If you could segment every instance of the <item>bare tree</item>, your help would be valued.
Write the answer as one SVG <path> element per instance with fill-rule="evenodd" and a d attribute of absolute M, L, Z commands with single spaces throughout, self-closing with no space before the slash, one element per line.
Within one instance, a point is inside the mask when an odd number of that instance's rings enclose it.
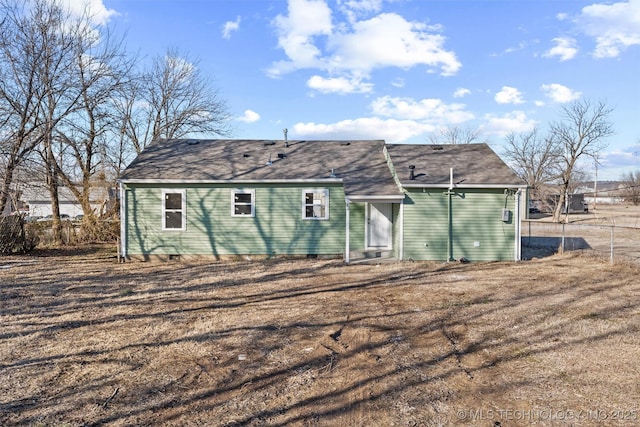
<path fill-rule="evenodd" d="M 57 0 L 26 0 L 20 3 L 7 0 L 0 0 L 0 6 L 5 16 L 0 29 L 0 69 L 3 77 L 0 92 L 0 107 L 8 113 L 5 142 L 6 164 L 0 201 L 0 205 L 6 204 L 6 195 L 18 167 L 28 159 L 34 159 L 34 154 L 38 153 L 51 199 L 53 237 L 56 242 L 61 242 L 61 226 L 58 188 L 61 182 L 67 182 L 77 166 L 87 166 L 91 171 L 91 161 L 82 165 L 78 162 L 74 165 L 64 162 L 65 149 L 76 149 L 75 155 L 81 151 L 84 156 L 92 157 L 94 153 L 88 153 L 86 144 L 79 150 L 79 144 L 69 144 L 73 129 L 77 134 L 86 133 L 80 141 L 93 141 L 92 133 L 97 135 L 95 128 L 85 126 L 83 133 L 78 130 L 89 122 L 75 122 L 91 103 L 96 105 L 91 97 L 99 95 L 99 91 L 89 92 L 100 81 L 95 76 L 104 64 L 91 60 L 91 56 L 100 36 L 95 32 L 88 14 L 76 18 Z"/>
<path fill-rule="evenodd" d="M 4 17 L 0 23 L 0 111 L 3 116 L 0 137 L 0 147 L 4 165 L 0 190 L 0 213 L 5 209 L 16 171 L 27 158 L 32 155 L 34 150 L 42 140 L 44 124 L 38 117 L 41 111 L 41 101 L 45 95 L 45 89 L 38 77 L 40 63 L 47 54 L 46 46 L 37 25 L 45 29 L 49 23 L 35 4 L 31 16 L 26 16 L 26 4 L 13 2 L 8 0 L 0 0 L 0 11 Z"/>
<path fill-rule="evenodd" d="M 0 7 L 5 14 L 0 35 L 0 65 L 4 79 L 0 96 L 0 101 L 10 116 L 6 132 L 6 165 L 0 199 L 0 206 L 5 204 L 17 168 L 28 159 L 33 161 L 35 152 L 40 154 L 52 203 L 53 233 L 55 241 L 61 241 L 61 230 L 58 193 L 58 175 L 55 165 L 55 151 L 53 145 L 54 130 L 62 119 L 72 110 L 77 99 L 77 92 L 73 90 L 73 81 L 69 73 L 72 62 L 75 40 L 73 23 L 68 12 L 56 0 L 38 0 L 15 2 L 1 0 Z"/>
<path fill-rule="evenodd" d="M 636 172 L 631 171 L 622 175 L 622 181 L 624 184 L 624 193 L 625 197 L 629 200 L 635 205 L 640 204 L 640 170 L 634 171 Z"/>
<path fill-rule="evenodd" d="M 121 123 L 120 129 L 121 135 L 129 141 L 137 154 L 154 140 L 184 137 L 191 134 L 208 134 L 227 135 L 230 131 L 226 103 L 208 78 L 202 75 L 198 67 L 198 63 L 176 49 L 169 49 L 164 55 L 156 57 L 152 62 L 150 69 L 142 73 L 123 94 L 118 104 Z"/>
<path fill-rule="evenodd" d="M 561 150 L 558 144 L 549 136 L 541 136 L 536 128 L 530 132 L 517 135 L 513 133 L 509 134 L 506 138 L 506 146 L 504 150 L 504 156 L 512 166 L 517 175 L 523 179 L 531 189 L 533 198 L 544 198 L 545 187 L 557 179 L 560 173 Z"/>
<path fill-rule="evenodd" d="M 609 120 L 609 115 L 613 110 L 602 101 L 595 103 L 585 100 L 580 100 L 563 107 L 563 121 L 550 124 L 550 135 L 562 150 L 561 159 L 561 172 L 560 177 L 561 185 L 559 202 L 554 212 L 553 220 L 559 223 L 562 212 L 566 202 L 572 176 L 578 160 L 584 156 L 595 156 L 607 146 L 606 139 L 613 134 L 613 127 Z"/>
<path fill-rule="evenodd" d="M 482 143 L 487 143 L 487 139 L 482 139 L 480 130 L 476 128 L 472 128 L 455 126 L 440 128 L 436 133 L 429 136 L 428 139 L 430 143 L 438 145 L 443 144 L 459 144 Z"/>
<path fill-rule="evenodd" d="M 40 100 L 39 119 L 44 124 L 41 144 L 39 149 L 46 171 L 46 181 L 51 199 L 52 213 L 52 227 L 54 243 L 62 243 L 62 225 L 60 219 L 59 189 L 62 175 L 58 162 L 63 148 L 56 141 L 57 132 L 65 119 L 77 109 L 83 93 L 77 80 L 75 71 L 77 67 L 76 60 L 78 53 L 82 48 L 86 35 L 91 33 L 92 29 L 87 15 L 75 19 L 58 1 L 48 0 L 35 0 L 35 4 L 39 9 L 39 14 L 30 17 L 42 41 L 46 54 L 41 60 L 37 69 L 37 78 L 44 88 L 44 97 Z"/>
<path fill-rule="evenodd" d="M 60 147 L 60 152 L 56 164 L 58 176 L 80 203 L 84 214 L 83 225 L 92 225 L 95 219 L 90 200 L 97 176 L 103 182 L 107 176 L 103 164 L 109 143 L 110 136 L 118 125 L 114 120 L 113 109 L 114 101 L 124 86 L 128 83 L 127 79 L 132 67 L 132 62 L 126 57 L 120 41 L 112 38 L 108 31 L 100 31 L 94 28 L 86 27 L 86 31 L 78 32 L 74 66 L 72 72 L 80 96 L 73 111 L 58 126 L 55 135 Z"/>
<path fill-rule="evenodd" d="M 209 80 L 201 74 L 196 62 L 176 50 L 169 50 L 166 54 L 155 59 L 148 70 L 139 73 L 133 70 L 133 60 L 125 56 L 121 43 L 113 39 L 106 28 L 95 27 L 87 9 L 83 16 L 75 16 L 58 0 L 0 0 L 0 123 L 0 212 L 6 206 L 16 174 L 22 168 L 30 177 L 37 171 L 43 175 L 51 197 L 54 239 L 61 241 L 61 229 L 58 187 L 65 184 L 78 200 L 87 216 L 91 215 L 90 193 L 96 178 L 116 177 L 129 160 L 128 153 L 137 153 L 154 140 L 161 138 L 176 138 L 199 133 L 228 134 L 229 117 L 225 103 Z M 112 176 L 107 170 L 107 164 L 115 170 Z"/>

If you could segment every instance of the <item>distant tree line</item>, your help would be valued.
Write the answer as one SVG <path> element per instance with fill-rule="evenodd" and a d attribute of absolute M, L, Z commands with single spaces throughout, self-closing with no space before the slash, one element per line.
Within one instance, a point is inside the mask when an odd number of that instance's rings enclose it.
<path fill-rule="evenodd" d="M 622 179 L 624 186 L 624 192 L 626 197 L 635 205 L 640 204 L 640 169 L 635 171 L 631 171 L 623 174 Z"/>
<path fill-rule="evenodd" d="M 145 67 L 141 58 L 126 51 L 123 39 L 115 36 L 108 25 L 94 25 L 89 8 L 80 16 L 72 14 L 61 0 L 0 0 L 0 213 L 4 210 L 10 198 L 25 181 L 38 181 L 45 184 L 52 202 L 54 240 L 60 241 L 61 229 L 58 187 L 67 186 L 82 206 L 87 227 L 96 219 L 89 202 L 92 187 L 99 182 L 113 182 L 132 158 L 154 140 L 164 138 L 177 138 L 196 133 L 225 135 L 229 132 L 227 106 L 216 88 L 198 69 L 198 64 L 186 54 L 172 48 L 154 58 Z"/>

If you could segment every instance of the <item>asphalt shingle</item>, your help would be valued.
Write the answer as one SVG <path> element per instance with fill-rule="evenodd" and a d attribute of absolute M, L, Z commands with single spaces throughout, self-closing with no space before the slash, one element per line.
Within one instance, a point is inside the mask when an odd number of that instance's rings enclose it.
<path fill-rule="evenodd" d="M 490 186 L 501 185 L 522 187 L 526 185 L 499 157 L 487 144 L 423 145 L 395 144 L 387 144 L 387 149 L 399 179 L 403 185 L 436 185 L 441 186 L 450 184 L 450 168 L 453 168 L 454 184 L 461 186 Z M 409 165 L 414 165 L 414 180 L 410 180 Z"/>
<path fill-rule="evenodd" d="M 223 181 L 318 181 L 335 178 L 343 180 L 346 194 L 364 196 L 386 195 L 391 196 L 402 195 L 391 174 L 384 156 L 384 140 L 325 141 L 273 140 L 185 140 L 159 140 L 146 148 L 122 174 L 121 181 L 147 180 L 216 182 Z"/>

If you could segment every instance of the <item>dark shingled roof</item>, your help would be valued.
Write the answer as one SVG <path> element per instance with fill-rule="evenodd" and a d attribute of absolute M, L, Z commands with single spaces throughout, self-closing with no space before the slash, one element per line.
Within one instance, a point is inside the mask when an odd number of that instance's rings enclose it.
<path fill-rule="evenodd" d="M 437 185 L 442 186 L 448 185 L 450 181 L 450 168 L 453 168 L 453 182 L 458 186 L 510 186 L 523 187 L 527 184 L 517 176 L 498 156 L 487 144 L 423 145 L 393 144 L 386 144 L 389 154 L 397 175 L 403 186 Z M 414 180 L 410 180 L 409 165 L 414 165 Z"/>
<path fill-rule="evenodd" d="M 384 156 L 384 140 L 326 141 L 288 141 L 288 147 L 283 140 L 157 140 L 142 151 L 121 176 L 122 182 L 142 181 L 260 181 L 289 180 L 293 181 L 330 179 L 332 170 L 336 178 L 344 181 L 345 194 L 363 196 L 403 196 L 391 174 Z"/>

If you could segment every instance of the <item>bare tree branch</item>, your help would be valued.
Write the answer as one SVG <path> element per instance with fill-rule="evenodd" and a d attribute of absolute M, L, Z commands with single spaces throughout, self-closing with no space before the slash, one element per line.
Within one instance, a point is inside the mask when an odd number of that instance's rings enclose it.
<path fill-rule="evenodd" d="M 506 139 L 506 145 L 504 151 L 504 156 L 511 165 L 516 173 L 523 179 L 534 192 L 535 197 L 539 197 L 535 193 L 542 190 L 543 186 L 548 185 L 557 179 L 560 173 L 559 169 L 561 158 L 561 150 L 558 144 L 549 136 L 540 136 L 538 129 L 533 129 L 531 132 L 519 134 L 509 134 Z"/>
<path fill-rule="evenodd" d="M 440 128 L 435 134 L 431 134 L 428 139 L 430 143 L 438 145 L 443 144 L 459 144 L 482 143 L 487 143 L 487 139 L 481 139 L 481 134 L 480 130 L 476 128 L 472 128 L 456 126 Z"/>
<path fill-rule="evenodd" d="M 608 107 L 604 101 L 593 103 L 587 100 L 580 100 L 563 107 L 563 121 L 550 124 L 550 132 L 552 137 L 562 149 L 561 193 L 559 201 L 554 213 L 554 221 L 559 222 L 577 161 L 585 155 L 595 157 L 607 146 L 606 139 L 614 133 L 609 117 L 613 109 Z"/>

